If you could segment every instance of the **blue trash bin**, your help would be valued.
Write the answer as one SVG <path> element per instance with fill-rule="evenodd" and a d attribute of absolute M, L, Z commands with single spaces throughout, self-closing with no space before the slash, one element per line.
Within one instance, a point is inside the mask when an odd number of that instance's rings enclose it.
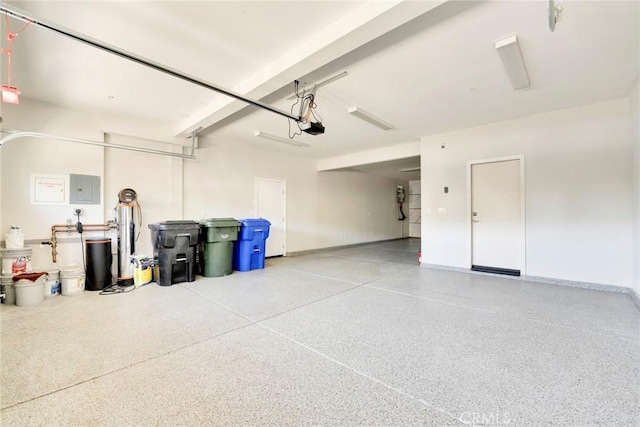
<path fill-rule="evenodd" d="M 246 271 L 258 269 L 263 269 L 265 265 L 265 252 L 266 240 L 269 236 L 270 222 L 262 218 L 257 219 L 239 219 L 241 225 L 237 240 L 234 245 L 234 269 L 238 271 Z"/>

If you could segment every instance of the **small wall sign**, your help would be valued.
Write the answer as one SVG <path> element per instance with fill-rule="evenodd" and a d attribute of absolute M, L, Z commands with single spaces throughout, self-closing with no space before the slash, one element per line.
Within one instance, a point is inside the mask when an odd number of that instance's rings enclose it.
<path fill-rule="evenodd" d="M 31 189 L 30 194 L 31 204 L 68 204 L 69 183 L 68 176 L 63 175 L 31 174 Z"/>

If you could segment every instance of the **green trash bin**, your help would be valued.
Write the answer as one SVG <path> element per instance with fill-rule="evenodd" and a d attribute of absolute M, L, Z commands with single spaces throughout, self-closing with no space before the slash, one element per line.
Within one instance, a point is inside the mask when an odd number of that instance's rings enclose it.
<path fill-rule="evenodd" d="M 217 277 L 232 274 L 233 242 L 237 240 L 240 224 L 236 219 L 230 218 L 212 218 L 200 221 L 200 270 L 205 277 Z"/>

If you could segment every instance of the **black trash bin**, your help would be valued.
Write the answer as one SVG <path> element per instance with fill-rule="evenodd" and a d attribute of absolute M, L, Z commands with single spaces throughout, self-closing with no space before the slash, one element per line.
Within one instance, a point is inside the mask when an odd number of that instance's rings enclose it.
<path fill-rule="evenodd" d="M 85 240 L 86 250 L 86 270 L 85 289 L 93 291 L 98 290 L 102 290 L 112 284 L 112 276 L 111 269 L 112 263 L 111 242 L 111 238 L 104 238 L 99 237 L 95 238 L 88 238 Z"/>
<path fill-rule="evenodd" d="M 165 221 L 147 226 L 151 231 L 151 238 L 154 249 L 154 260 L 157 267 L 157 273 L 156 282 L 162 286 L 169 286 L 175 283 L 195 281 L 196 251 L 198 242 L 199 226 L 196 221 Z"/>

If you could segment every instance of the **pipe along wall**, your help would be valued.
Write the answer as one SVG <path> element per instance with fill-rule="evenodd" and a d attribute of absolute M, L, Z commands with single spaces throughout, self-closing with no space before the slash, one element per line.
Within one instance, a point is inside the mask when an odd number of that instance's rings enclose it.
<path fill-rule="evenodd" d="M 78 223 L 69 225 L 65 224 L 56 224 L 51 226 L 51 237 L 50 241 L 42 243 L 51 245 L 52 262 L 57 263 L 57 233 L 68 233 L 73 232 L 78 233 L 79 227 Z M 117 229 L 117 223 L 110 221 L 104 224 L 81 224 L 82 231 L 107 231 Z"/>

